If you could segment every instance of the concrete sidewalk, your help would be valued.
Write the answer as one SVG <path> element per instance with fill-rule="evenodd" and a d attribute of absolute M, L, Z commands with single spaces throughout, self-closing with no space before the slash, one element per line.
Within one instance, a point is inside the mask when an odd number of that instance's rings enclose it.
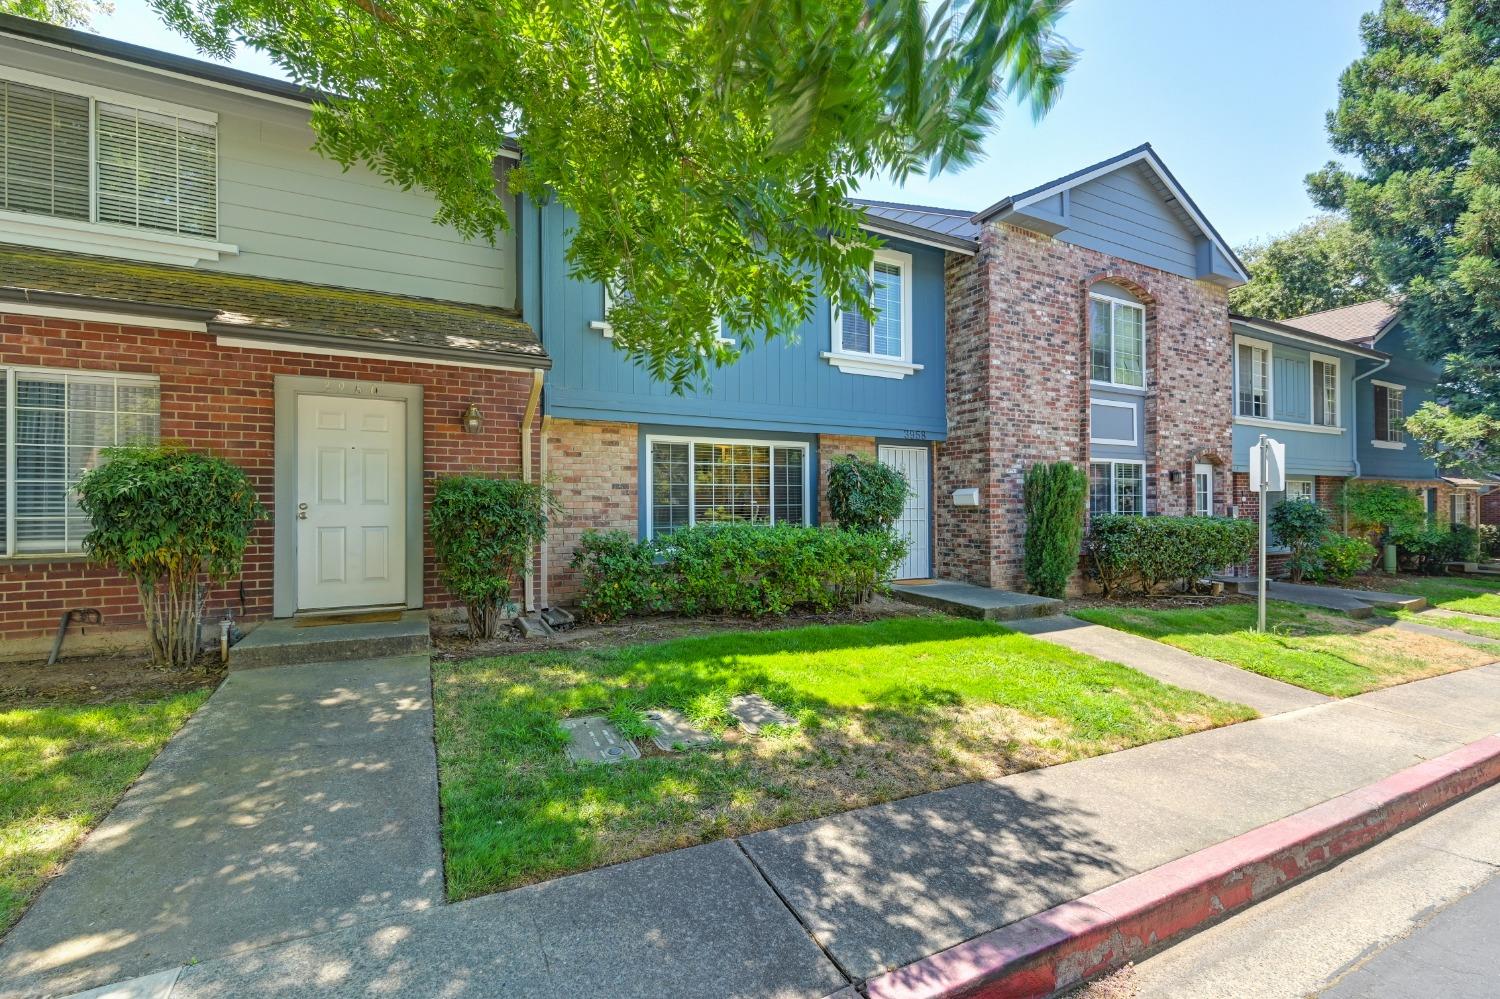
<path fill-rule="evenodd" d="M 118 966 L 156 973 L 149 995 L 172 997 L 409 995 L 555 997 L 594 993 L 627 996 L 731 996 L 818 999 L 862 980 L 1357 788 L 1500 730 L 1500 664 L 1444 676 L 1097 758 L 929 794 L 725 842 L 696 847 L 451 906 L 439 904 L 440 888 L 408 876 L 390 897 L 314 911 L 279 940 L 265 930 L 198 939 L 185 924 L 181 940 L 196 940 L 190 965 L 182 947 L 139 953 L 141 936 L 97 937 L 69 927 L 73 944 L 111 943 Z M 31 995 L 67 983 L 53 953 L 27 984 L 0 970 L 3 996 Z M 187 733 L 177 755 L 214 742 L 210 735 Z M 204 914 L 208 928 L 234 927 L 233 915 Z M 132 904 L 143 919 L 165 896 Z M 64 902 L 45 899 L 54 928 Z M 27 916 L 23 941 L 43 942 Z M 4 945 L 7 960 L 17 955 L 15 936 Z M 72 901 L 76 918 L 86 918 L 87 904 Z"/>

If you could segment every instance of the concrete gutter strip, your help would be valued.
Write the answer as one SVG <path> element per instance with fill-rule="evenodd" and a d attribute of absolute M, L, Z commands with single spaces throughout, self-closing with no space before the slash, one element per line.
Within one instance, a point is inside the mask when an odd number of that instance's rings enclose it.
<path fill-rule="evenodd" d="M 1500 738 L 1498 734 L 1399 772 L 1387 778 L 1017 922 L 868 981 L 865 989 L 872 999 L 1043 999 L 1139 958 L 1317 872 L 1469 794 L 1500 781 Z"/>

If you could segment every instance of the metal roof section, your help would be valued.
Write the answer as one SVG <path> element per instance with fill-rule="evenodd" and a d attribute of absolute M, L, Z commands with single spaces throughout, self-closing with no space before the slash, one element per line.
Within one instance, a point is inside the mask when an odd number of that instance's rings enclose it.
<path fill-rule="evenodd" d="M 1139 164 L 1145 167 L 1159 196 L 1185 223 L 1200 234 L 1197 265 L 1197 278 L 1226 286 L 1233 286 L 1250 281 L 1247 269 L 1209 222 L 1149 144 L 1145 144 L 999 201 L 972 216 L 975 223 L 997 220 L 1054 236 L 1070 228 L 1068 194 L 1070 190 L 1098 177 Z"/>
<path fill-rule="evenodd" d="M 972 211 L 856 198 L 849 202 L 864 210 L 868 230 L 928 243 L 967 254 L 975 253 L 982 226 L 974 221 Z"/>

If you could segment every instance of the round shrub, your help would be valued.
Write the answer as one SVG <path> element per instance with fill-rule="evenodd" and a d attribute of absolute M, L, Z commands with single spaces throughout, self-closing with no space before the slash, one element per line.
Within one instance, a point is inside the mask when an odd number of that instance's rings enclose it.
<path fill-rule="evenodd" d="M 584 620 L 602 622 L 652 613 L 661 608 L 661 574 L 651 544 L 637 541 L 629 532 L 617 530 L 604 533 L 589 531 L 584 534 L 573 556 L 572 565 L 581 575 L 581 593 L 578 609 Z"/>
<path fill-rule="evenodd" d="M 1034 464 L 1026 471 L 1023 484 L 1026 531 L 1024 544 L 1023 567 L 1032 592 L 1046 597 L 1063 598 L 1069 580 L 1077 568 L 1081 552 L 1085 508 L 1089 482 L 1085 472 L 1068 462 Z"/>
<path fill-rule="evenodd" d="M 240 573 L 253 524 L 267 515 L 243 469 L 221 457 L 170 444 L 105 449 L 102 464 L 84 474 L 77 487 L 79 506 L 93 524 L 82 545 L 92 561 L 115 569 L 133 580 L 142 603 L 154 663 L 165 667 L 186 668 L 195 660 L 208 585 L 224 582 Z"/>
<path fill-rule="evenodd" d="M 438 480 L 429 513 L 431 535 L 442 581 L 465 606 L 472 637 L 494 637 L 509 605 L 513 580 L 531 572 L 531 552 L 544 539 L 552 497 L 543 486 L 518 480 L 460 474 Z"/>
<path fill-rule="evenodd" d="M 1302 500 L 1292 500 L 1279 503 L 1268 515 L 1268 531 L 1290 550 L 1288 568 L 1291 582 L 1299 583 L 1305 575 L 1317 572 L 1319 567 L 1314 554 L 1331 526 L 1329 514 L 1315 503 Z"/>
<path fill-rule="evenodd" d="M 1317 575 L 1320 579 L 1325 578 L 1340 582 L 1348 581 L 1354 574 L 1370 569 L 1378 555 L 1378 550 L 1365 539 L 1334 534 L 1328 534 L 1316 550 L 1314 558 L 1318 566 Z"/>
<path fill-rule="evenodd" d="M 865 459 L 852 455 L 843 455 L 833 460 L 829 471 L 826 492 L 832 517 L 840 527 L 861 531 L 889 531 L 903 512 L 910 487 L 905 475 L 900 471 L 877 460 Z"/>

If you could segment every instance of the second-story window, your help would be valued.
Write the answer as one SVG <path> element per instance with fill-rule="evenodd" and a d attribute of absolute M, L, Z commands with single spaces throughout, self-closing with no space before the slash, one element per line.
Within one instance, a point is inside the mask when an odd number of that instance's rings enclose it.
<path fill-rule="evenodd" d="M 1376 442 L 1398 445 L 1405 444 L 1404 387 L 1385 383 L 1376 382 L 1373 386 L 1374 418 L 1374 438 Z"/>
<path fill-rule="evenodd" d="M 1144 387 L 1145 329 L 1145 308 L 1138 303 L 1096 293 L 1090 295 L 1091 380 L 1098 382 L 1134 387 Z"/>
<path fill-rule="evenodd" d="M 1312 412 L 1314 424 L 1329 427 L 1339 427 L 1339 368 L 1337 360 L 1315 356 L 1311 359 L 1312 387 Z"/>
<path fill-rule="evenodd" d="M 98 96 L 0 78 L 0 210 L 208 239 L 217 239 L 217 137 L 214 116 L 166 106 L 136 106 L 120 103 L 118 95 Z"/>
<path fill-rule="evenodd" d="M 875 314 L 875 320 L 872 324 L 860 311 L 840 312 L 837 350 L 842 353 L 883 359 L 900 360 L 910 357 L 910 256 L 878 250 L 871 268 L 869 286 L 870 303 Z"/>
<path fill-rule="evenodd" d="M 1270 347 L 1246 342 L 1237 344 L 1236 365 L 1236 416 L 1262 419 L 1271 419 Z"/>

